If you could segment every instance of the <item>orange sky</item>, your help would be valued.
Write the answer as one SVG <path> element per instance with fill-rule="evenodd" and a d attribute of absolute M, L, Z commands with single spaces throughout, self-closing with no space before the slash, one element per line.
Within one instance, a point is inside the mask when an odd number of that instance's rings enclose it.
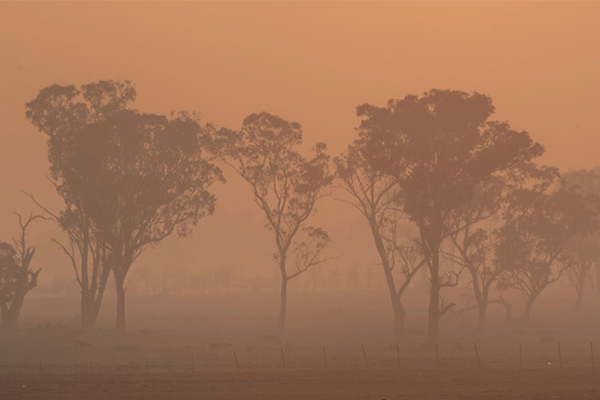
<path fill-rule="evenodd" d="M 133 79 L 138 87 L 137 107 L 144 111 L 166 113 L 175 109 L 198 110 L 216 124 L 236 128 L 247 114 L 265 110 L 302 123 L 308 145 L 318 139 L 327 142 L 335 154 L 354 138 L 354 107 L 363 102 L 382 104 L 389 98 L 421 93 L 431 88 L 475 90 L 492 96 L 500 119 L 508 119 L 515 128 L 527 130 L 547 147 L 545 161 L 565 169 L 598 166 L 600 107 L 600 3 L 479 2 L 361 3 L 355 2 L 241 3 L 225 2 L 203 3 L 34 3 L 2 2 L 0 12 L 0 241 L 15 231 L 14 211 L 28 212 L 34 209 L 19 190 L 33 191 L 50 205 L 59 205 L 43 175 L 47 170 L 44 135 L 35 131 L 24 117 L 24 103 L 34 98 L 40 89 L 51 84 L 80 84 L 107 78 Z M 165 248 L 163 257 L 194 253 L 181 262 L 192 264 L 208 259 L 218 262 L 232 234 L 244 242 L 245 251 L 270 254 L 268 236 L 252 235 L 254 242 L 248 241 L 247 230 L 263 230 L 260 215 L 235 184 L 220 190 L 217 215 L 200 226 L 193 239 Z M 343 226 L 351 208 L 327 222 L 327 214 L 319 216 L 325 224 Z"/>

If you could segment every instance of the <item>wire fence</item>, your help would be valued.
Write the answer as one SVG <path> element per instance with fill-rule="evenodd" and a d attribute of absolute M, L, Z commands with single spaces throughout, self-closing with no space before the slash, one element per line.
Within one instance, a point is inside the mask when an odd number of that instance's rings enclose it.
<path fill-rule="evenodd" d="M 0 374 L 44 373 L 174 373 L 229 372 L 240 373 L 252 371 L 349 370 L 380 370 L 384 371 L 410 369 L 501 369 L 512 368 L 535 369 L 562 368 L 596 368 L 594 343 L 571 342 L 527 343 L 519 342 L 501 345 L 473 342 L 469 343 L 457 343 L 427 347 L 403 346 L 397 343 L 387 345 L 360 343 L 354 346 L 344 345 L 298 346 L 287 345 L 283 347 L 255 345 L 234 346 L 230 345 L 208 346 L 204 348 L 175 348 L 171 349 L 127 347 L 99 348 L 90 347 L 77 350 L 67 358 L 52 357 L 36 358 L 32 356 L 0 360 Z"/>

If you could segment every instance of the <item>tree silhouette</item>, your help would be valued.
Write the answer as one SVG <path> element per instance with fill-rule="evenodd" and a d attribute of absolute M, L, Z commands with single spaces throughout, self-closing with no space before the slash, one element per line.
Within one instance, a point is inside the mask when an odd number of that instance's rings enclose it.
<path fill-rule="evenodd" d="M 226 163 L 242 178 L 249 184 L 255 202 L 265 215 L 268 227 L 274 234 L 276 249 L 274 256 L 281 277 L 280 296 L 280 310 L 278 322 L 278 333 L 283 339 L 287 310 L 287 294 L 288 282 L 313 266 L 322 263 L 326 260 L 325 249 L 330 240 L 326 232 L 319 228 L 306 226 L 307 219 L 316 211 L 315 206 L 318 200 L 327 194 L 326 190 L 333 180 L 329 170 L 329 156 L 325 153 L 326 147 L 324 143 L 317 143 L 314 149 L 315 153 L 313 158 L 307 159 L 294 149 L 302 143 L 302 130 L 298 123 L 287 121 L 277 116 L 263 112 L 259 114 L 251 114 L 245 119 L 239 131 L 221 130 L 218 135 L 217 146 Z M 294 257 L 294 268 L 289 268 L 288 263 L 290 256 Z"/>
<path fill-rule="evenodd" d="M 506 222 L 499 232 L 499 243 L 496 248 L 496 261 L 500 267 L 507 271 L 502 280 L 502 286 L 513 288 L 520 292 L 524 300 L 524 315 L 522 320 L 525 325 L 530 321 L 531 313 L 535 301 L 546 288 L 560 279 L 566 268 L 564 258 L 567 254 L 569 241 L 579 235 L 585 235 L 595 232 L 597 225 L 595 207 L 591 207 L 584 196 L 575 191 L 562 188 L 549 193 L 549 190 L 523 189 L 515 191 L 511 196 L 511 205 L 506 214 Z"/>
<path fill-rule="evenodd" d="M 401 200 L 402 193 L 396 180 L 378 171 L 372 169 L 356 146 L 360 143 L 350 146 L 345 154 L 335 159 L 337 175 L 341 183 L 342 189 L 350 195 L 349 203 L 361 213 L 368 223 L 381 263 L 385 277 L 394 317 L 394 333 L 396 337 L 400 337 L 404 330 L 406 315 L 406 310 L 402 302 L 402 296 L 416 274 L 426 262 L 418 250 L 412 243 L 403 244 L 398 237 L 399 224 L 401 224 L 405 216 L 398 204 Z M 402 278 L 398 283 L 398 269 Z"/>
<path fill-rule="evenodd" d="M 1 317 L 0 328 L 3 330 L 11 330 L 16 328 L 25 297 L 36 286 L 41 267 L 34 271 L 31 267 L 31 263 L 35 254 L 35 249 L 27 244 L 27 235 L 31 222 L 44 217 L 31 215 L 25 221 L 20 214 L 17 214 L 20 228 L 20 233 L 18 238 L 14 239 L 12 244 L 5 242 L 0 242 L 0 305 Z"/>
<path fill-rule="evenodd" d="M 575 290 L 576 294 L 576 299 L 574 303 L 574 307 L 575 311 L 580 311 L 582 306 L 585 291 L 585 287 L 591 274 L 592 268 L 600 257 L 600 249 L 598 236 L 596 232 L 590 233 L 580 234 L 572 238 L 566 245 L 566 254 L 563 259 L 568 279 Z"/>
<path fill-rule="evenodd" d="M 592 271 L 595 271 L 595 282 L 592 280 L 592 287 L 600 295 L 600 237 L 596 234 L 592 234 L 573 238 L 569 244 L 569 254 L 567 266 L 567 271 L 569 280 L 576 292 L 575 310 L 579 310 L 583 300 L 585 289 L 585 285 L 589 278 L 592 278 Z M 581 170 L 571 171 L 563 174 L 563 184 L 567 187 L 576 189 L 592 201 L 600 196 L 600 169 L 596 168 L 591 170 Z"/>
<path fill-rule="evenodd" d="M 114 83 L 109 85 L 102 83 L 83 87 L 82 95 L 89 105 L 75 101 L 73 96 L 68 96 L 69 102 L 63 101 L 55 108 L 57 101 L 44 101 L 40 107 L 36 100 L 28 105 L 28 115 L 49 133 L 52 176 L 59 191 L 68 194 L 77 208 L 91 223 L 95 233 L 106 250 L 106 261 L 110 266 L 115 280 L 117 297 L 117 330 L 125 331 L 125 279 L 135 259 L 149 246 L 155 245 L 174 233 L 186 236 L 202 217 L 213 213 L 216 198 L 207 190 L 214 182 L 222 179 L 220 171 L 204 157 L 203 148 L 207 142 L 207 127 L 202 126 L 194 115 L 183 113 L 175 114 L 170 118 L 161 115 L 143 114 L 123 107 L 136 96 L 127 84 Z M 66 109 L 74 122 L 64 123 L 57 132 L 54 121 L 63 119 Z"/>
<path fill-rule="evenodd" d="M 390 100 L 385 108 L 366 104 L 358 107 L 357 114 L 363 118 L 358 129 L 362 154 L 373 168 L 395 179 L 403 193 L 401 205 L 403 210 L 419 230 L 419 241 L 421 249 L 426 258 L 430 277 L 430 297 L 427 340 L 430 345 L 438 340 L 440 319 L 451 306 L 442 304 L 441 292 L 443 288 L 456 285 L 456 281 L 441 274 L 440 251 L 442 243 L 452 231 L 450 220 L 452 212 L 469 203 L 480 185 L 484 184 L 495 175 L 503 173 L 542 154 L 544 147 L 532 141 L 528 133 L 512 130 L 508 124 L 489 120 L 494 111 L 491 99 L 483 94 L 446 90 L 432 90 L 421 96 L 408 96 L 399 100 Z"/>
<path fill-rule="evenodd" d="M 52 239 L 69 259 L 74 270 L 77 282 L 81 291 L 80 307 L 81 311 L 81 325 L 83 330 L 88 331 L 94 329 L 101 306 L 105 289 L 109 278 L 111 269 L 107 257 L 107 249 L 103 240 L 93 226 L 93 221 L 74 205 L 70 203 L 70 193 L 65 193 L 63 200 L 66 207 L 58 214 L 51 211 L 36 200 L 32 193 L 28 196 L 44 211 L 47 217 L 55 222 L 67 235 L 68 241 L 64 242 L 56 238 Z"/>
<path fill-rule="evenodd" d="M 105 242 L 98 234 L 98 230 L 90 216 L 86 213 L 79 188 L 69 186 L 65 179 L 65 172 L 69 170 L 69 155 L 66 148 L 77 132 L 92 124 L 105 120 L 120 111 L 126 109 L 136 99 L 136 92 L 132 82 L 107 80 L 83 85 L 79 89 L 72 85 L 68 86 L 53 85 L 41 90 L 36 98 L 26 105 L 26 116 L 36 128 L 48 136 L 48 158 L 50 162 L 50 172 L 49 179 L 64 202 L 64 208 L 58 212 L 53 212 L 38 202 L 31 193 L 29 197 L 67 234 L 67 242 L 57 239 L 53 240 L 67 256 L 74 270 L 81 293 L 81 323 L 84 330 L 94 329 L 101 306 L 103 296 L 110 274 L 110 265 L 107 259 Z"/>
<path fill-rule="evenodd" d="M 476 331 L 479 336 L 483 336 L 485 329 L 485 320 L 488 304 L 495 303 L 508 307 L 507 301 L 501 297 L 495 300 L 490 300 L 490 295 L 493 285 L 497 283 L 504 270 L 501 266 L 494 262 L 494 251 L 498 243 L 498 231 L 504 223 L 502 212 L 508 205 L 508 199 L 513 192 L 526 186 L 541 188 L 547 187 L 557 176 L 557 171 L 553 168 L 537 166 L 531 162 L 524 162 L 501 174 L 496 174 L 486 181 L 478 186 L 470 200 L 451 212 L 449 220 L 451 228 L 448 237 L 451 247 L 454 251 L 442 251 L 445 257 L 468 271 L 478 314 Z"/>

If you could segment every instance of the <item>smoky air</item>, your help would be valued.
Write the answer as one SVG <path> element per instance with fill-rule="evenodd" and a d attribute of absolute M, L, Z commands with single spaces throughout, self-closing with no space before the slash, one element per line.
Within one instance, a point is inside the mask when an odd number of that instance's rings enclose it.
<path fill-rule="evenodd" d="M 596 399 L 600 324 L 600 165 L 597 158 L 600 104 L 598 3 L 480 2 L 244 2 L 84 2 L 0 3 L 0 398 L 45 399 L 331 399 L 335 400 L 450 399 Z"/>

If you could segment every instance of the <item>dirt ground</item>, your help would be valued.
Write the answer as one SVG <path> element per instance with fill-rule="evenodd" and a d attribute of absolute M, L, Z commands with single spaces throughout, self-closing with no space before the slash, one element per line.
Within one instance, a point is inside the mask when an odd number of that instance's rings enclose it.
<path fill-rule="evenodd" d="M 209 373 L 163 373 L 95 374 L 85 373 L 63 374 L 24 374 L 0 376 L 0 399 L 52 400 L 145 399 L 185 400 L 189 399 L 226 400 L 250 399 L 263 400 L 277 399 L 294 400 L 378 400 L 382 398 L 414 400 L 452 399 L 469 400 L 503 399 L 512 400 L 539 400 L 565 399 L 580 400 L 600 398 L 600 372 L 589 369 L 521 370 L 515 369 L 488 370 L 441 370 L 375 371 L 281 371 Z"/>
<path fill-rule="evenodd" d="M 435 348 L 425 347 L 425 313 L 416 302 L 405 335 L 397 342 L 390 334 L 390 317 L 385 293 L 311 294 L 296 293 L 291 311 L 288 340 L 283 344 L 273 339 L 275 309 L 268 307 L 270 295 L 226 296 L 218 298 L 131 298 L 129 333 L 123 337 L 111 329 L 113 304 L 108 303 L 98 330 L 87 334 L 78 329 L 76 299 L 30 299 L 19 331 L 0 334 L 0 399 L 126 400 L 254 400 L 338 400 L 438 400 L 501 400 L 571 400 L 600 399 L 600 323 L 594 308 L 585 319 L 573 316 L 565 302 L 536 308 L 535 320 L 527 330 L 520 330 L 506 322 L 501 309 L 491 312 L 487 335 L 480 339 L 475 336 L 473 315 L 452 315 L 444 320 L 437 361 Z M 592 369 L 592 349 L 596 368 Z"/>

